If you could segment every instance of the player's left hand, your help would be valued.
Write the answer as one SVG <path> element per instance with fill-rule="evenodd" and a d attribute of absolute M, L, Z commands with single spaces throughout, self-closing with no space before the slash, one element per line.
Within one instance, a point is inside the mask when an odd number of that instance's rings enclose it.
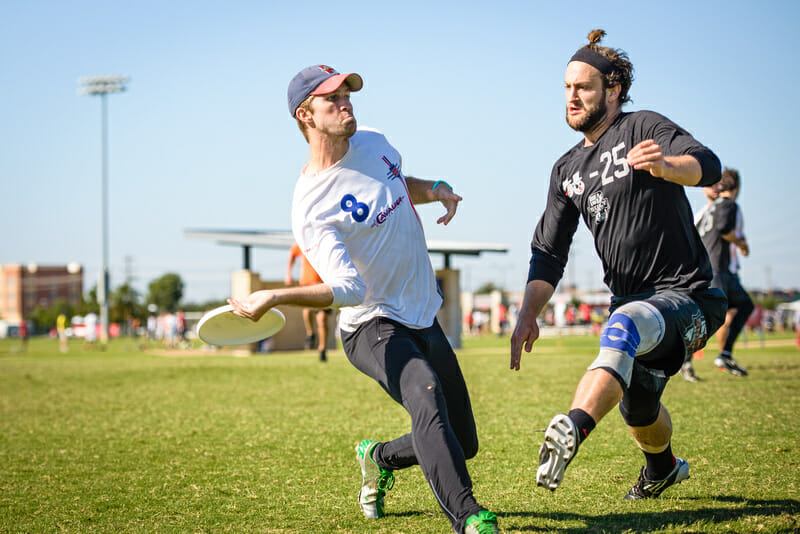
<path fill-rule="evenodd" d="M 463 198 L 453 192 L 451 188 L 444 184 L 442 184 L 434 189 L 428 189 L 426 193 L 429 200 L 433 201 L 436 200 L 440 201 L 446 208 L 446 213 L 437 220 L 437 223 L 447 225 L 452 219 L 456 213 L 458 204 Z"/>
<path fill-rule="evenodd" d="M 665 158 L 659 145 L 652 139 L 647 139 L 634 146 L 628 153 L 626 157 L 628 165 L 637 170 L 644 170 L 649 172 L 652 176 L 662 178 L 666 177 L 670 166 L 669 162 Z"/>

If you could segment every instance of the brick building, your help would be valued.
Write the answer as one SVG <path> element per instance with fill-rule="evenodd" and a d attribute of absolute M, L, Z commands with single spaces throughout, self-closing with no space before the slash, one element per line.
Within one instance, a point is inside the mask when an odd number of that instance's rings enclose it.
<path fill-rule="evenodd" d="M 44 307 L 50 307 L 57 298 L 64 298 L 72 305 L 76 307 L 80 305 L 83 285 L 83 267 L 75 262 L 65 266 L 45 266 L 30 264 L 25 266 L 18 264 L 0 264 L 0 318 L 12 324 L 17 324 L 23 316 L 27 317 L 40 304 Z"/>

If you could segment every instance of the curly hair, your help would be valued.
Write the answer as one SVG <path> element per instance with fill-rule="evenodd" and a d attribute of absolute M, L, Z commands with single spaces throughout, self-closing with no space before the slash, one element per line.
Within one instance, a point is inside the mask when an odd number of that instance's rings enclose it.
<path fill-rule="evenodd" d="M 731 191 L 740 187 L 740 177 L 738 171 L 734 169 L 725 168 L 722 173 L 720 181 L 713 186 L 715 191 L 719 193 L 727 191 Z"/>
<path fill-rule="evenodd" d="M 633 80 L 633 66 L 627 55 L 623 50 L 600 46 L 599 44 L 601 40 L 607 33 L 601 29 L 594 29 L 588 35 L 589 44 L 582 47 L 593 51 L 601 55 L 610 61 L 614 67 L 614 71 L 603 76 L 604 84 L 606 88 L 619 85 L 621 89 L 619 100 L 620 106 L 632 100 L 628 93 Z"/>

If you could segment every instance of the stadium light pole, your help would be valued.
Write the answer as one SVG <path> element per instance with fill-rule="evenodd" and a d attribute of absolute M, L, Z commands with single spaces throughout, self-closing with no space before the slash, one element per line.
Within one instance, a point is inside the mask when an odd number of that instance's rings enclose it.
<path fill-rule="evenodd" d="M 125 85 L 129 80 L 128 76 L 108 75 L 106 76 L 82 77 L 78 79 L 80 86 L 79 95 L 101 96 L 102 112 L 101 125 L 102 163 L 102 198 L 101 202 L 102 222 L 102 256 L 100 280 L 98 286 L 98 296 L 100 307 L 101 341 L 107 344 L 109 336 L 109 318 L 108 297 L 109 293 L 108 250 L 109 239 L 108 234 L 108 153 L 107 132 L 108 128 L 107 111 L 107 94 L 112 93 L 119 93 L 125 91 Z"/>

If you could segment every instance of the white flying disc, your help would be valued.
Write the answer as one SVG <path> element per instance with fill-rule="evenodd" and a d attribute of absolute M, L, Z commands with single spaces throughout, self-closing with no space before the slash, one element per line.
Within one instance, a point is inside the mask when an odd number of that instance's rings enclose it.
<path fill-rule="evenodd" d="M 208 312 L 199 320 L 197 327 L 197 333 L 201 340 L 208 344 L 220 346 L 228 346 L 239 345 L 256 342 L 272 336 L 281 330 L 285 324 L 285 316 L 278 310 L 273 308 L 268 310 L 257 322 L 234 314 L 232 305 L 224 305 Z"/>

